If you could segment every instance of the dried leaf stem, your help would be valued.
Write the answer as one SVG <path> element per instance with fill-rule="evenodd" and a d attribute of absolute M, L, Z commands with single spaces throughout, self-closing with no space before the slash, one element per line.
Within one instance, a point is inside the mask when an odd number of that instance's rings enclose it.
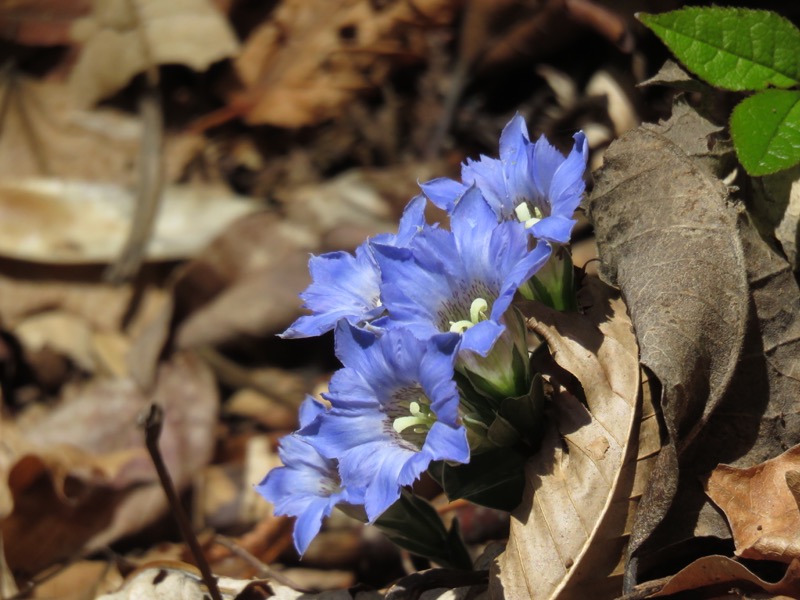
<path fill-rule="evenodd" d="M 151 404 L 146 415 L 143 415 L 142 423 L 145 433 L 145 443 L 157 472 L 161 484 L 167 497 L 172 513 L 176 520 L 184 540 L 191 552 L 200 571 L 204 582 L 213 600 L 222 600 L 219 588 L 187 516 L 180 503 L 172 480 L 161 455 L 158 444 L 163 422 L 163 410 L 158 404 Z"/>

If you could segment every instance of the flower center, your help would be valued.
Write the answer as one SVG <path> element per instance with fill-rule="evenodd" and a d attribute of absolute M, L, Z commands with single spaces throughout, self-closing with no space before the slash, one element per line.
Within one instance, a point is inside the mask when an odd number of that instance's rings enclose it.
<path fill-rule="evenodd" d="M 533 227 L 537 223 L 545 216 L 538 207 L 534 206 L 532 214 L 528 202 L 523 201 L 515 207 L 514 211 L 519 221 L 523 223 L 526 229 Z"/>
<path fill-rule="evenodd" d="M 436 420 L 436 416 L 432 412 L 429 405 L 414 401 L 409 404 L 409 416 L 399 417 L 394 420 L 393 425 L 394 430 L 398 433 L 402 433 L 409 428 L 415 428 L 414 433 L 422 433 L 430 428 Z"/>
<path fill-rule="evenodd" d="M 318 480 L 318 485 L 319 495 L 323 497 L 329 497 L 342 491 L 343 487 L 338 472 L 338 461 L 335 459 L 329 459 L 325 461 L 326 470 L 318 470 L 321 475 Z"/>
<path fill-rule="evenodd" d="M 456 321 L 450 321 L 450 327 L 449 331 L 455 333 L 464 333 L 465 331 L 481 321 L 488 320 L 487 312 L 489 308 L 488 302 L 482 298 L 477 298 L 471 303 L 470 310 L 470 316 L 469 320 L 465 319 Z"/>
<path fill-rule="evenodd" d="M 482 321 L 490 319 L 492 305 L 497 296 L 494 285 L 490 282 L 486 282 L 478 280 L 473 281 L 453 286 L 451 297 L 437 307 L 436 312 L 435 323 L 440 332 L 448 332 L 463 333 L 468 329 Z"/>
<path fill-rule="evenodd" d="M 423 446 L 428 432 L 437 420 L 435 413 L 431 409 L 430 402 L 419 386 L 399 389 L 394 395 L 393 402 L 387 411 L 393 430 L 404 440 L 410 443 L 418 449 Z"/>

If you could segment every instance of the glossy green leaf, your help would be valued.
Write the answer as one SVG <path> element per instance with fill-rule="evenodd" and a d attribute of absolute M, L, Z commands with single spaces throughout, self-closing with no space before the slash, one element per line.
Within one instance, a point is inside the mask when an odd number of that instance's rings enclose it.
<path fill-rule="evenodd" d="M 750 175 L 757 176 L 770 174 L 790 167 L 800 162 L 800 92 L 783 90 L 767 90 L 749 97 L 736 106 L 731 116 L 731 131 L 736 151 L 740 161 Z"/>
<path fill-rule="evenodd" d="M 765 89 L 769 86 L 787 88 L 800 83 L 800 31 L 788 20 L 770 11 L 714 7 L 688 7 L 679 10 L 655 15 L 642 13 L 638 15 L 639 20 L 652 30 L 688 69 L 712 85 L 734 91 Z"/>

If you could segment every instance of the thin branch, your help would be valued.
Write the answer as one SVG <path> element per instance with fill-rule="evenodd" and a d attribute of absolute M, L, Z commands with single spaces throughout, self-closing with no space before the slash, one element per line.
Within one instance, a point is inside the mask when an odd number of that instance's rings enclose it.
<path fill-rule="evenodd" d="M 145 444 L 156 469 L 161 484 L 167 497 L 172 513 L 176 520 L 184 540 L 190 550 L 201 573 L 203 580 L 209 591 L 213 600 L 222 600 L 219 588 L 187 516 L 180 503 L 174 485 L 161 455 L 158 444 L 163 422 L 163 410 L 158 404 L 151 404 L 146 415 L 143 415 L 142 423 L 145 433 Z"/>

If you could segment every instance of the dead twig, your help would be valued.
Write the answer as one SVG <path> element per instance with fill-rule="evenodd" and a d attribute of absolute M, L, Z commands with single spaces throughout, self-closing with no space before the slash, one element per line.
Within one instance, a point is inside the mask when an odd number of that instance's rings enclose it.
<path fill-rule="evenodd" d="M 176 520 L 184 540 L 191 552 L 200 571 L 204 582 L 213 600 L 223 600 L 207 560 L 193 531 L 188 518 L 180 503 L 172 480 L 161 455 L 158 445 L 163 422 L 163 409 L 156 404 L 151 404 L 146 415 L 143 415 L 142 422 L 145 434 L 145 444 L 155 467 L 162 487 L 167 497 L 172 513 Z"/>

